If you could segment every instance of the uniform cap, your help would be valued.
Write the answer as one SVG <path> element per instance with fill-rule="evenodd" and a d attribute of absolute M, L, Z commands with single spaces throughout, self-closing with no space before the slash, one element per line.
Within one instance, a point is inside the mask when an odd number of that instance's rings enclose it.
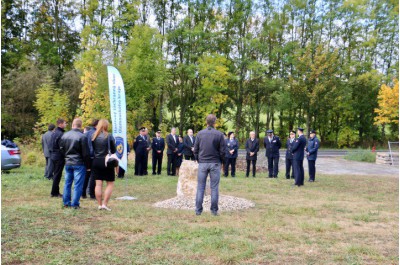
<path fill-rule="evenodd" d="M 273 130 L 267 130 L 267 133 L 273 133 Z"/>

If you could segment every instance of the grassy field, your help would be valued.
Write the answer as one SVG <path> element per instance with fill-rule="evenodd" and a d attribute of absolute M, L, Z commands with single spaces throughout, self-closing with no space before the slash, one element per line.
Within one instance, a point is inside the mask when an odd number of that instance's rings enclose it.
<path fill-rule="evenodd" d="M 182 211 L 153 208 L 152 204 L 175 196 L 177 178 L 164 176 L 131 177 L 132 169 L 128 175 L 127 185 L 128 195 L 138 197 L 137 201 L 110 201 L 112 212 L 98 211 L 93 200 L 81 200 L 81 210 L 63 209 L 61 199 L 49 198 L 51 182 L 43 178 L 42 169 L 36 166 L 26 166 L 2 175 L 2 264 L 9 264 L 398 264 L 398 234 L 399 195 L 398 178 L 351 176 L 317 176 L 318 182 L 299 188 L 291 188 L 291 181 L 282 178 L 268 179 L 262 176 L 246 179 L 243 173 L 239 173 L 237 179 L 221 178 L 220 193 L 250 199 L 256 203 L 256 207 L 249 210 L 237 212 L 221 212 L 220 216 L 214 217 L 207 213 L 196 217 L 193 211 Z M 125 180 L 117 180 L 113 198 L 125 195 Z"/>

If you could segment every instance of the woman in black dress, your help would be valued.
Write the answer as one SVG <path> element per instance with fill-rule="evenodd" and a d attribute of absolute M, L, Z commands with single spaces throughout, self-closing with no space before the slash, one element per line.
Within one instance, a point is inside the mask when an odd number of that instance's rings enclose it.
<path fill-rule="evenodd" d="M 100 210 L 106 210 L 111 211 L 111 209 L 107 207 L 107 205 L 110 199 L 114 185 L 115 177 L 114 167 L 106 167 L 105 162 L 105 158 L 110 151 L 113 155 L 116 151 L 115 140 L 113 136 L 108 133 L 109 122 L 105 119 L 101 119 L 98 124 L 96 128 L 96 132 L 93 134 L 92 141 L 94 153 L 94 158 L 92 168 L 93 172 L 96 182 L 95 191 L 95 195 L 99 205 L 98 208 Z M 102 193 L 103 181 L 107 182 L 106 188 L 104 194 L 104 199 L 102 203 Z"/>

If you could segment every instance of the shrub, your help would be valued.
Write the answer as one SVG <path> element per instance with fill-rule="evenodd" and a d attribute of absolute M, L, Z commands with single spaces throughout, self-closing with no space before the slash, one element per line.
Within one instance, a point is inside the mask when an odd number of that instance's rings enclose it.
<path fill-rule="evenodd" d="M 37 160 L 37 154 L 34 152 L 29 152 L 28 154 L 27 152 L 26 159 L 25 163 L 29 165 L 31 165 L 36 164 Z"/>
<path fill-rule="evenodd" d="M 356 151 L 348 152 L 347 154 L 344 158 L 348 160 L 359 161 L 364 162 L 368 162 L 375 163 L 376 161 L 376 153 L 372 152 L 368 148 L 368 150 L 359 149 Z"/>

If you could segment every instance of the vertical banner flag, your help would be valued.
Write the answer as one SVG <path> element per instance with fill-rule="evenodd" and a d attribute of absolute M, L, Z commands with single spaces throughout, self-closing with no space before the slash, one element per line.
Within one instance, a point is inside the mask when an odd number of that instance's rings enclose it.
<path fill-rule="evenodd" d="M 107 66 L 108 74 L 110 104 L 112 125 L 112 135 L 114 136 L 116 143 L 116 154 L 119 159 L 119 166 L 127 172 L 127 130 L 126 107 L 126 101 L 123 81 L 121 76 L 119 72 L 115 67 L 111 66 Z"/>

